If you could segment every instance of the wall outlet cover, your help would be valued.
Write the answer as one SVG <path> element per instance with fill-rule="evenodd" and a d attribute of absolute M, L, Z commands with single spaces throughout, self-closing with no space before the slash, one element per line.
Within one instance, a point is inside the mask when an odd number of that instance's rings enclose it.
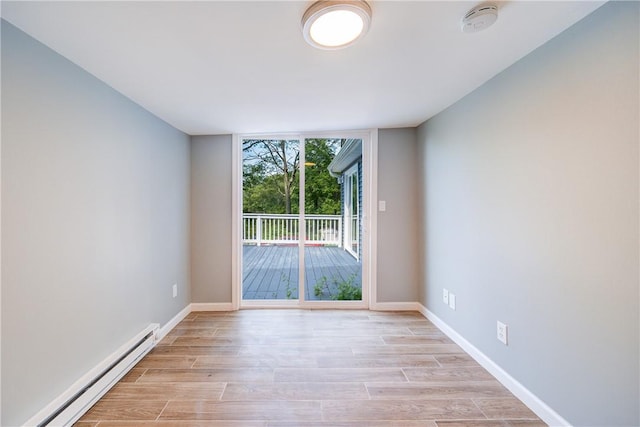
<path fill-rule="evenodd" d="M 503 344 L 508 345 L 508 326 L 505 324 L 499 321 L 497 321 L 497 339 L 503 343 Z"/>
<path fill-rule="evenodd" d="M 456 309 L 456 295 L 452 293 L 449 293 L 448 302 L 450 308 L 455 311 Z"/>
<path fill-rule="evenodd" d="M 173 296 L 174 298 L 177 297 L 178 289 L 177 284 L 174 284 L 172 287 Z"/>

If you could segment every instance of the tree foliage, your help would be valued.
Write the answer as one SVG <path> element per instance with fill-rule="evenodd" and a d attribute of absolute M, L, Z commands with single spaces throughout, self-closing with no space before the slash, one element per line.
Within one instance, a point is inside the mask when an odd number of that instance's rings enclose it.
<path fill-rule="evenodd" d="M 269 213 L 274 214 L 299 213 L 299 179 L 300 157 L 298 141 L 256 139 L 243 141 L 243 211 L 247 213 Z M 340 187 L 336 179 L 329 174 L 328 167 L 344 140 L 328 139 L 307 139 L 305 143 L 305 212 L 309 214 L 340 214 Z"/>
<path fill-rule="evenodd" d="M 305 152 L 306 162 L 307 166 L 305 170 L 305 212 L 309 214 L 325 214 L 336 215 L 340 214 L 340 186 L 336 178 L 329 174 L 328 167 L 340 147 L 340 140 L 315 139 L 311 139 L 306 141 Z"/>

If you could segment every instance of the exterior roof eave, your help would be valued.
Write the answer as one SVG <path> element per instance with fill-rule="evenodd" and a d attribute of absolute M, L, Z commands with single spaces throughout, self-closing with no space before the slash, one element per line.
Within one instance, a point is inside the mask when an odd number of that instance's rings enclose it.
<path fill-rule="evenodd" d="M 362 139 L 346 139 L 348 140 L 331 162 L 327 168 L 332 176 L 337 177 L 341 174 L 359 158 L 362 156 Z"/>

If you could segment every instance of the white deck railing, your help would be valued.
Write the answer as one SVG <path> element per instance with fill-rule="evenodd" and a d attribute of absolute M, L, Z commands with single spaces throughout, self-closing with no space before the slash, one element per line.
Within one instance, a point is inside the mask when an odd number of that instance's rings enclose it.
<path fill-rule="evenodd" d="M 299 217 L 295 214 L 252 214 L 244 213 L 243 218 L 243 243 L 260 245 L 267 244 L 294 244 L 298 242 L 299 236 Z M 340 215 L 305 215 L 305 229 L 306 239 L 305 244 L 318 244 L 342 246 L 342 219 Z"/>

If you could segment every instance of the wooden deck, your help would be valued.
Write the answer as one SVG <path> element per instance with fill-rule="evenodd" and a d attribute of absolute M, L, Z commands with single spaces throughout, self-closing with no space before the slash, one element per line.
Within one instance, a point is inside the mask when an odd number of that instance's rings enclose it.
<path fill-rule="evenodd" d="M 266 246 L 244 245 L 243 250 L 243 299 L 249 300 L 264 299 L 298 299 L 299 252 L 297 246 Z M 341 248 L 325 246 L 306 246 L 305 251 L 305 300 L 331 300 L 336 295 L 338 284 L 347 282 L 361 289 L 361 264 L 352 256 Z M 324 291 L 318 296 L 314 295 L 317 284 Z"/>

